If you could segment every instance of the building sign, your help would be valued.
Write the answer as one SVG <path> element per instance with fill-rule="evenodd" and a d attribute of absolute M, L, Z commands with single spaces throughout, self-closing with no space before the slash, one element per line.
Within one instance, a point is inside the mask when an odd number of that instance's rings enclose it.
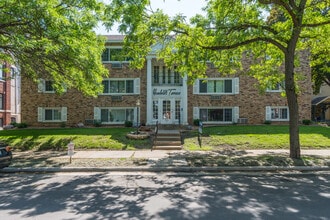
<path fill-rule="evenodd" d="M 156 96 L 180 96 L 181 94 L 181 90 L 178 88 L 154 88 L 153 91 L 153 95 Z"/>

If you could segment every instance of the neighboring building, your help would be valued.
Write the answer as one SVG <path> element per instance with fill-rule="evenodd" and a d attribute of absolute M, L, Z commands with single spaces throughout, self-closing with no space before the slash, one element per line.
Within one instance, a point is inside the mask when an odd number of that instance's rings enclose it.
<path fill-rule="evenodd" d="M 323 84 L 320 89 L 320 93 L 313 97 L 312 102 L 312 119 L 315 121 L 322 122 L 326 122 L 330 123 L 330 86 L 326 84 Z"/>
<path fill-rule="evenodd" d="M 20 122 L 20 80 L 17 68 L 8 64 L 4 63 L 0 65 L 0 128 L 13 122 Z"/>
<path fill-rule="evenodd" d="M 123 36 L 107 36 L 106 49 L 102 56 L 103 63 L 110 71 L 109 77 L 103 80 L 104 92 L 96 98 L 86 97 L 76 90 L 68 90 L 65 94 L 59 95 L 55 94 L 52 86 L 52 82 L 46 79 L 42 79 L 38 86 L 28 79 L 22 79 L 22 121 L 32 126 L 59 126 L 62 122 L 69 126 L 73 126 L 79 123 L 91 124 L 95 121 L 99 121 L 105 125 L 122 125 L 126 121 L 142 124 L 153 125 L 157 122 L 164 124 L 180 124 L 184 125 L 193 124 L 194 119 L 200 119 L 205 124 L 229 124 L 238 123 L 261 124 L 268 120 L 277 123 L 289 123 L 289 114 L 286 98 L 281 96 L 282 87 L 276 86 L 260 95 L 255 79 L 241 72 L 229 77 L 220 77 L 218 71 L 210 65 L 207 73 L 208 79 L 197 79 L 194 85 L 187 85 L 187 77 L 182 78 L 176 70 L 167 68 L 162 61 L 157 60 L 154 51 L 147 56 L 147 62 L 142 70 L 133 70 L 128 67 L 128 61 L 120 62 L 116 58 L 121 49 L 123 41 Z M 300 70 L 306 75 L 300 83 L 301 89 L 299 97 L 299 116 L 300 120 L 311 118 L 311 100 L 312 92 L 308 54 L 302 53 Z M 248 60 L 242 60 L 243 64 L 248 68 Z"/>

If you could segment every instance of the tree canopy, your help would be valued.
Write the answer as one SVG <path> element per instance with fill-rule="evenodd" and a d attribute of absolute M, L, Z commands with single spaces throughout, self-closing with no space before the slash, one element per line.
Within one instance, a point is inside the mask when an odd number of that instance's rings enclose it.
<path fill-rule="evenodd" d="M 93 30 L 97 25 L 101 18 L 104 8 L 102 3 L 96 0 L 0 0 L 0 60 L 4 62 L 8 62 L 19 66 L 22 74 L 36 81 L 40 78 L 46 78 L 53 81 L 55 89 L 59 92 L 63 92 L 65 88 L 75 88 L 87 95 L 91 95 L 95 96 L 102 91 L 102 78 L 108 73 L 103 66 L 100 57 L 104 48 L 104 39 L 98 37 Z"/>
<path fill-rule="evenodd" d="M 242 56 L 250 55 L 256 61 L 251 65 L 249 74 L 259 80 L 260 85 L 265 88 L 270 83 L 277 83 L 285 79 L 285 91 L 288 102 L 290 122 L 290 156 L 294 158 L 300 158 L 300 148 L 298 119 L 298 92 L 297 79 L 300 75 L 296 68 L 299 64 L 299 50 L 310 50 L 313 55 L 315 50 L 322 53 L 317 57 L 321 59 L 329 55 L 330 14 L 329 10 L 330 0 L 208 0 L 205 8 L 206 16 L 197 15 L 188 21 L 180 14 L 173 17 L 164 14 L 162 10 L 152 10 L 148 0 L 112 0 L 107 8 L 106 13 L 108 20 L 105 24 L 110 28 L 114 22 L 119 22 L 119 31 L 128 35 L 125 43 L 129 56 L 134 58 L 132 65 L 136 67 L 142 67 L 145 57 L 150 51 L 150 46 L 162 42 L 162 46 L 157 55 L 169 66 L 177 66 L 177 70 L 183 74 L 187 74 L 190 82 L 199 77 L 205 77 L 207 60 L 213 62 L 218 68 L 220 74 L 226 74 L 235 73 L 238 69 L 242 69 Z M 278 68 L 284 64 L 284 68 Z"/>

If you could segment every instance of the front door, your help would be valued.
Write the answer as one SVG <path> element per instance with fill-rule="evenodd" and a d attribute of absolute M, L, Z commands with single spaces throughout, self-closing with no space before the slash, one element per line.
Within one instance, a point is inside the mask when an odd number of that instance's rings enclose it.
<path fill-rule="evenodd" d="M 162 100 L 161 103 L 161 110 L 160 108 L 161 116 L 161 123 L 164 124 L 171 124 L 173 121 L 173 114 L 172 114 L 173 112 L 171 106 L 171 100 Z"/>

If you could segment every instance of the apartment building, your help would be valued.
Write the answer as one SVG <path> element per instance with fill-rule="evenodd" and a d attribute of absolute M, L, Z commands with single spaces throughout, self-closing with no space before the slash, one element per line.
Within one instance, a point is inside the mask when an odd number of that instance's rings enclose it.
<path fill-rule="evenodd" d="M 221 74 L 210 63 L 207 73 L 208 79 L 197 79 L 193 85 L 187 84 L 187 76 L 182 77 L 175 68 L 168 68 L 162 61 L 157 59 L 156 54 L 157 47 L 153 48 L 152 52 L 147 56 L 144 68 L 139 70 L 129 68 L 129 59 L 120 62 L 117 58 L 121 50 L 124 37 L 119 35 L 107 35 L 106 49 L 102 56 L 103 63 L 109 70 L 109 76 L 103 80 L 104 91 L 96 98 L 84 96 L 73 88 L 60 95 L 55 93 L 50 80 L 42 79 L 38 85 L 26 78 L 22 79 L 22 122 L 28 123 L 30 126 L 45 127 L 59 126 L 64 123 L 68 126 L 72 126 L 82 123 L 86 125 L 93 124 L 96 120 L 104 125 L 122 125 L 127 121 L 132 121 L 134 125 L 139 124 L 153 125 L 157 122 L 163 124 L 191 125 L 195 119 L 202 120 L 204 124 L 212 124 L 216 125 L 237 123 L 256 124 L 261 124 L 268 121 L 287 124 L 289 120 L 289 112 L 286 98 L 281 95 L 282 89 L 281 85 L 275 85 L 264 93 L 260 93 L 257 80 L 245 74 L 244 70 L 234 75 L 225 76 Z M 301 120 L 311 118 L 311 103 L 312 93 L 310 68 L 308 61 L 308 54 L 302 52 L 299 71 L 304 73 L 299 82 L 300 87 L 299 100 L 299 116 Z M 242 60 L 247 69 L 249 60 Z"/>

